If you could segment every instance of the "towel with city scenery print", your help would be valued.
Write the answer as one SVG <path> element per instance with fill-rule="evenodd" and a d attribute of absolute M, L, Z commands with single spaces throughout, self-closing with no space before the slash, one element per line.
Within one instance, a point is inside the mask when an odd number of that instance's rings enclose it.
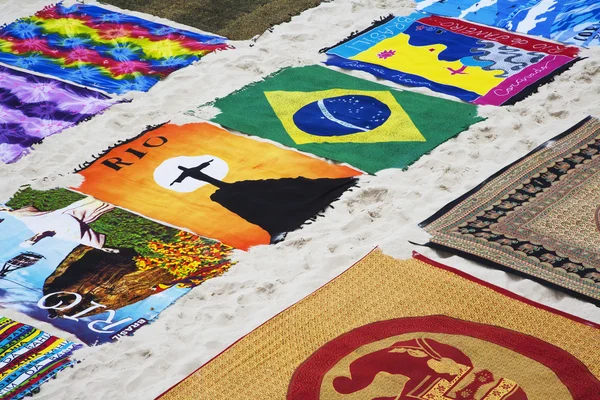
<path fill-rule="evenodd" d="M 0 303 L 38 320 L 44 321 L 73 334 L 88 345 L 107 343 L 131 334 L 152 320 L 169 305 L 206 280 L 224 273 L 233 264 L 229 258 L 231 248 L 217 241 L 198 236 L 155 222 L 114 206 L 110 203 L 62 188 L 41 191 L 25 187 L 12 196 L 4 206 L 0 205 Z"/>

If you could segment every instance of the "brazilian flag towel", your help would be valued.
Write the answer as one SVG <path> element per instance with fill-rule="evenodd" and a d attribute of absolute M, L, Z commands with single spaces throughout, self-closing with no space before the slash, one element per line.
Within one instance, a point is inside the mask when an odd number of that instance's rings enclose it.
<path fill-rule="evenodd" d="M 296 68 L 286 68 L 258 83 L 250 85 L 213 103 L 221 112 L 212 120 L 230 129 L 278 142 L 284 145 L 340 162 L 344 162 L 370 173 L 389 168 L 405 168 L 440 144 L 483 119 L 478 117 L 476 106 L 396 89 L 360 79 L 319 66 L 308 66 Z"/>

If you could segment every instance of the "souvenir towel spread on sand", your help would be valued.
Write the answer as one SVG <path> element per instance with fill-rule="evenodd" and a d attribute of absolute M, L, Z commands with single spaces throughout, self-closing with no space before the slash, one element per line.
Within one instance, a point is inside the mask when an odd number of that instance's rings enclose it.
<path fill-rule="evenodd" d="M 73 351 L 82 346 L 56 337 L 27 325 L 0 316 L 0 398 L 14 400 L 20 399 L 38 392 L 42 384 L 55 377 L 58 372 L 77 363 L 69 358 Z"/>
<path fill-rule="evenodd" d="M 185 31 L 91 5 L 78 4 L 68 7 L 58 4 L 50 6 L 30 17 L 21 19 L 0 29 L 0 62 L 53 76 L 110 93 L 121 94 L 132 90 L 147 91 L 157 82 L 174 71 L 187 66 L 211 51 L 227 48 L 226 39 L 218 36 Z"/>
<path fill-rule="evenodd" d="M 216 239 L 235 248 L 247 250 L 250 246 L 278 242 L 288 232 L 299 228 L 308 220 L 315 217 L 354 184 L 360 172 L 348 167 L 335 165 L 267 143 L 232 134 L 209 123 L 180 125 L 168 124 L 149 129 L 135 138 L 108 151 L 80 171 L 85 180 L 76 190 L 123 207 L 145 216 L 187 229 L 198 234 Z"/>
<path fill-rule="evenodd" d="M 233 40 L 246 40 L 262 33 L 273 26 L 290 20 L 294 16 L 309 8 L 318 6 L 323 0 L 223 0 L 219 1 L 209 0 L 165 0 L 103 0 L 104 3 L 108 3 L 124 9 L 138 11 L 168 19 L 210 32 L 214 32 Z"/>
<path fill-rule="evenodd" d="M 328 284 L 273 318 L 234 344 L 160 397 L 165 400 L 235 400 L 239 399 L 342 400 L 346 399 L 401 400 L 432 399 L 504 400 L 593 399 L 600 393 L 600 354 L 581 343 L 596 343 L 600 338 L 600 326 L 551 309 L 479 280 L 467 274 L 415 254 L 415 259 L 399 261 L 375 251 Z"/>
<path fill-rule="evenodd" d="M 326 64 L 348 69 L 362 70 L 384 79 L 407 86 L 427 87 L 432 90 L 454 96 L 464 101 L 482 105 L 506 105 L 513 104 L 536 91 L 538 87 L 577 61 L 578 48 L 531 38 L 455 19 L 416 13 L 409 16 L 389 17 L 376 23 L 364 32 L 354 35 L 330 49 L 324 49 L 328 55 Z"/>
<path fill-rule="evenodd" d="M 73 85 L 57 80 L 30 74 L 0 66 L 0 161 L 7 163 L 15 162 L 21 157 L 29 152 L 32 145 L 39 142 L 44 138 L 89 119 L 112 105 L 116 101 L 101 93 Z"/>
<path fill-rule="evenodd" d="M 130 334 L 150 321 L 176 300 L 209 278 L 222 274 L 231 266 L 228 246 L 157 223 L 115 207 L 111 204 L 64 189 L 41 191 L 25 188 L 14 195 L 0 211 L 0 303 L 74 334 L 81 340 L 90 345 L 108 342 Z"/>
<path fill-rule="evenodd" d="M 430 245 L 483 261 L 496 267 L 519 273 L 569 292 L 583 296 L 600 305 L 600 189 L 600 121 L 589 117 L 571 129 L 540 146 L 524 157 L 503 169 L 469 192 L 449 204 L 420 225 L 432 235 Z"/>
<path fill-rule="evenodd" d="M 222 125 L 249 134 L 275 141 L 287 146 L 340 162 L 345 162 L 364 171 L 372 173 L 388 168 L 404 168 L 445 141 L 453 137 L 481 119 L 477 117 L 477 108 L 467 104 L 436 98 L 407 91 L 399 91 L 392 88 L 360 79 L 319 66 L 283 69 L 276 74 L 216 101 L 214 105 L 222 112 L 212 120 Z"/>
<path fill-rule="evenodd" d="M 536 36 L 541 36 L 561 42 L 589 47 L 600 44 L 600 3 L 596 0 L 530 0 L 526 1 L 504 0 L 417 0 L 417 9 L 434 14 L 464 19 L 478 23 Z"/>

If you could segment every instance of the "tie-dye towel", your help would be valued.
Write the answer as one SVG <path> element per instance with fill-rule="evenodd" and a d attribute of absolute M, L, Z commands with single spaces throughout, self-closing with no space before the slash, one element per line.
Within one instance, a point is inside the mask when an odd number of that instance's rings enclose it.
<path fill-rule="evenodd" d="M 82 346 L 56 337 L 27 325 L 0 316 L 0 398 L 14 400 L 21 399 L 39 391 L 39 387 L 62 370 L 77 362 L 68 358 L 72 352 Z"/>
<path fill-rule="evenodd" d="M 329 56 L 327 64 L 349 69 L 363 70 L 382 78 L 407 86 L 419 86 L 457 97 L 464 101 L 482 105 L 506 105 L 513 104 L 532 93 L 540 86 L 577 61 L 578 48 L 535 39 L 455 19 L 415 13 L 409 16 L 390 17 L 373 25 L 370 29 L 355 35 L 332 48 L 324 50 Z"/>
<path fill-rule="evenodd" d="M 0 30 L 0 62 L 43 73 L 111 93 L 121 94 L 133 90 L 146 91 L 167 75 L 196 61 L 206 54 L 215 50 L 227 48 L 226 39 L 218 36 L 189 32 L 94 6 L 78 4 L 68 7 L 59 4 L 48 7 L 31 17 L 21 19 Z"/>
<path fill-rule="evenodd" d="M 15 162 L 21 157 L 29 152 L 31 146 L 46 137 L 60 132 L 90 118 L 104 110 L 116 102 L 104 94 L 57 80 L 34 75 L 0 66 L 0 161 L 7 163 Z"/>
<path fill-rule="evenodd" d="M 465 19 L 471 21 L 512 31 L 549 38 L 560 42 L 588 47 L 600 44 L 600 3 L 596 0 L 532 0 L 516 2 L 512 0 L 418 0 L 418 5 L 417 9 L 434 14 Z"/>

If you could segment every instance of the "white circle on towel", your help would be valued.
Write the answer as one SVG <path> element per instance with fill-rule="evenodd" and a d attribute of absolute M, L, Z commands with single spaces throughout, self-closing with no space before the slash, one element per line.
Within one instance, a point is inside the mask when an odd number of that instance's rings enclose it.
<path fill-rule="evenodd" d="M 174 183 L 181 175 L 184 171 L 179 168 L 180 166 L 186 168 L 192 168 L 197 167 L 203 163 L 212 160 L 211 164 L 202 170 L 202 172 L 216 179 L 221 180 L 227 175 L 229 169 L 227 163 L 220 158 L 209 155 L 204 155 L 200 156 L 181 156 L 167 159 L 156 168 L 153 175 L 155 182 L 163 188 L 184 193 L 190 193 L 209 183 L 190 177 L 186 177 L 183 181 Z"/>

